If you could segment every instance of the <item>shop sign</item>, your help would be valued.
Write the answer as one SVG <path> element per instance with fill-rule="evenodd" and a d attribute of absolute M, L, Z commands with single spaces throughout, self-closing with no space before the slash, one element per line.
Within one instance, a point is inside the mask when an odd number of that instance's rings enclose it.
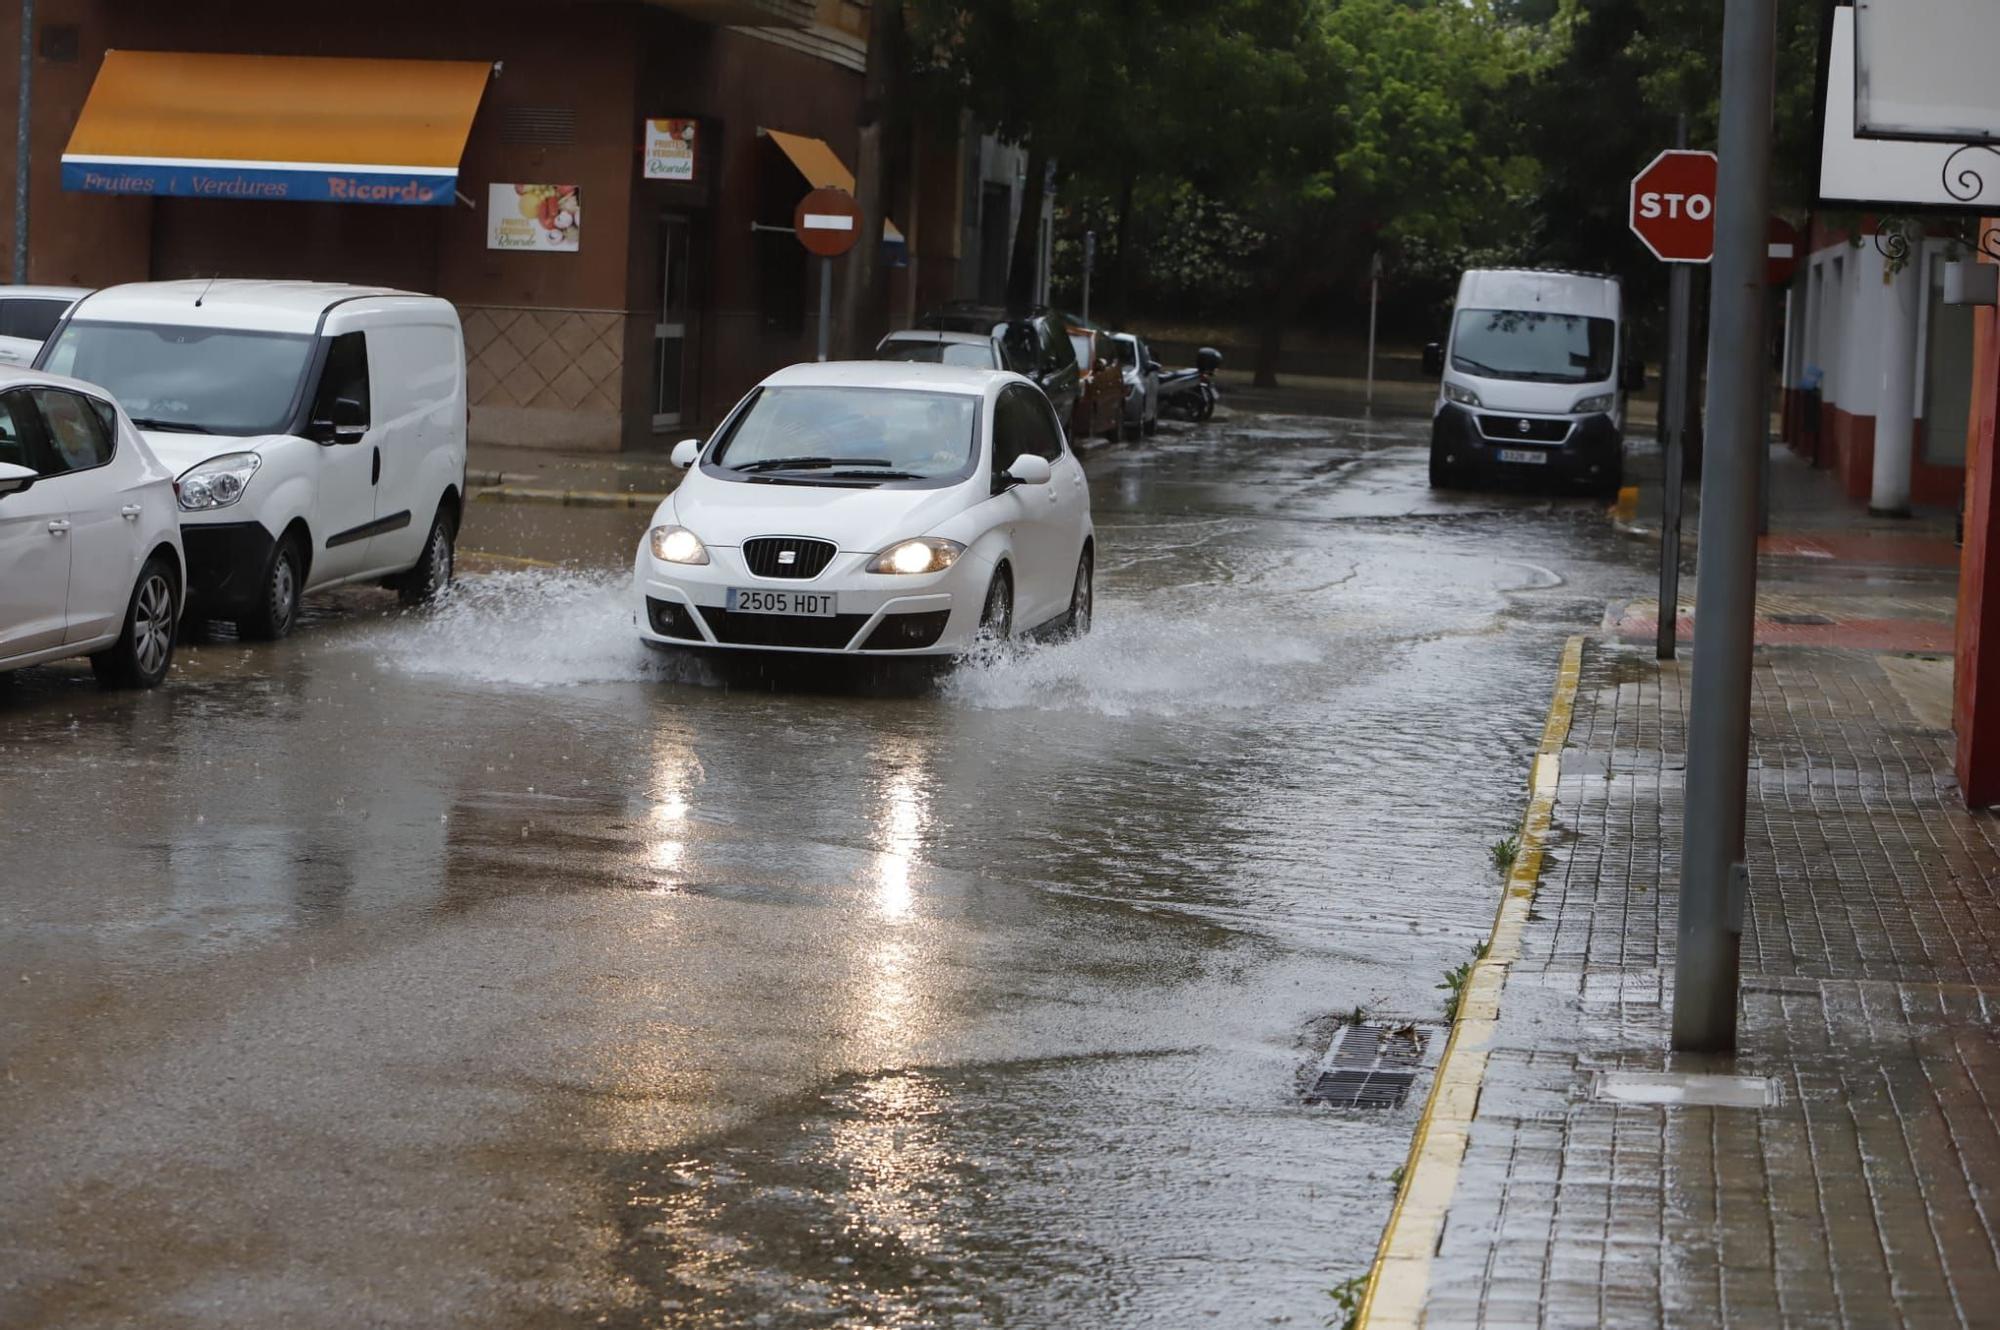
<path fill-rule="evenodd" d="M 489 249 L 553 252 L 576 252 L 580 246 L 580 186 L 569 184 L 493 184 L 489 186 L 487 244 Z"/>
<path fill-rule="evenodd" d="M 699 122 L 692 119 L 648 119 L 646 123 L 643 179 L 689 182 L 695 180 L 695 157 Z"/>

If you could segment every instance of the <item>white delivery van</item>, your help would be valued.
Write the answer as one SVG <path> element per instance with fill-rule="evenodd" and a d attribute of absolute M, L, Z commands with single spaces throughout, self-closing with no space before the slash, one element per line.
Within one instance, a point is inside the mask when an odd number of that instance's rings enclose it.
<path fill-rule="evenodd" d="M 462 333 L 455 309 L 443 299 L 385 289 L 288 281 L 196 280 L 133 284 L 100 290 L 74 304 L 39 354 L 38 368 L 90 380 L 114 393 L 156 455 L 174 471 L 188 568 L 188 613 L 202 619 L 233 619 L 246 637 L 278 638 L 292 630 L 302 593 L 345 583 L 377 580 L 397 588 L 408 603 L 427 600 L 449 583 L 464 487 L 467 411 Z"/>
<path fill-rule="evenodd" d="M 1627 362 L 1620 286 L 1616 278 L 1554 270 L 1492 269 L 1462 273 L 1447 342 L 1425 347 L 1426 370 L 1441 375 L 1431 441 L 1430 484 L 1438 488 L 1509 478 L 1610 496 L 1623 484 L 1624 392 L 1643 386 L 1643 366 Z"/>

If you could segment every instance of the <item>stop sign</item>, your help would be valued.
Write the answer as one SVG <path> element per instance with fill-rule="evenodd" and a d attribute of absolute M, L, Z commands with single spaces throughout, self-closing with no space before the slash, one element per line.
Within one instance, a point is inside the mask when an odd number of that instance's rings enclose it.
<path fill-rule="evenodd" d="M 810 253 L 827 258 L 843 255 L 855 246 L 860 228 L 860 210 L 855 200 L 845 191 L 822 187 L 807 194 L 794 209 L 794 229 L 797 239 Z"/>
<path fill-rule="evenodd" d="M 1676 149 L 1661 152 L 1631 183 L 1629 221 L 1632 230 L 1659 259 L 1670 262 L 1707 263 L 1714 249 L 1714 204 L 1717 176 L 1717 158 L 1712 152 Z"/>

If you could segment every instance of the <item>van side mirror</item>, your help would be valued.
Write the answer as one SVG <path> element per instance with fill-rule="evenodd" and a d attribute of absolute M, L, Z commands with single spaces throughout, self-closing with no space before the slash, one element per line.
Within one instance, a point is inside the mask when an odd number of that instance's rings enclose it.
<path fill-rule="evenodd" d="M 359 442 L 368 430 L 367 412 L 358 399 L 340 396 L 332 402 L 325 418 L 313 420 L 309 425 L 307 437 L 320 444 L 350 444 Z"/>
<path fill-rule="evenodd" d="M 38 478 L 38 473 L 26 467 L 14 464 L 0 463 L 0 498 L 27 490 Z"/>
<path fill-rule="evenodd" d="M 1620 377 L 1620 389 L 1629 392 L 1636 392 L 1644 390 L 1647 382 L 1644 361 L 1633 359 L 1625 362 Z"/>
<path fill-rule="evenodd" d="M 1444 368 L 1444 349 L 1441 343 L 1431 342 L 1423 346 L 1422 361 L 1423 372 L 1428 375 L 1441 375 Z"/>
<path fill-rule="evenodd" d="M 682 469 L 690 469 L 698 459 L 701 449 L 701 443 L 699 439 L 690 438 L 682 440 L 675 445 L 670 456 L 673 464 Z"/>

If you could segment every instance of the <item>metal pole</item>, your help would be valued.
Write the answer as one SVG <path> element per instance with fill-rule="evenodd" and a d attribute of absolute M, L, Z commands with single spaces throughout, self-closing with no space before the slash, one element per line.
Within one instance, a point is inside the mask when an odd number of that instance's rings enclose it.
<path fill-rule="evenodd" d="M 1703 469 L 1695 642 L 1686 773 L 1672 1036 L 1676 1051 L 1734 1052 L 1742 916 L 1747 875 L 1742 861 L 1749 740 L 1749 709 L 1756 581 L 1756 502 L 1764 362 L 1766 231 L 1769 214 L 1775 39 L 1775 0 L 1725 0 L 1715 251 L 1709 345 L 1709 454 Z"/>
<path fill-rule="evenodd" d="M 1091 286 L 1096 247 L 1094 229 L 1085 234 L 1081 317 L 1085 323 L 1089 323 L 1091 300 Z"/>
<path fill-rule="evenodd" d="M 827 362 L 830 357 L 832 258 L 823 257 L 821 267 L 819 324 L 817 358 L 819 362 Z"/>
<path fill-rule="evenodd" d="M 1689 342 L 1693 273 L 1691 265 L 1676 262 L 1671 266 L 1668 321 L 1668 354 L 1662 401 L 1665 428 L 1659 598 L 1656 656 L 1661 660 L 1675 660 L 1677 642 L 1682 512 L 1685 478 L 1685 446 L 1689 389 Z"/>
<path fill-rule="evenodd" d="M 1365 402 L 1372 409 L 1375 376 L 1377 313 L 1381 267 L 1380 253 L 1378 252 L 1371 257 L 1370 272 L 1370 298 L 1367 355 Z"/>
<path fill-rule="evenodd" d="M 20 35 L 15 166 L 14 233 L 12 272 L 13 283 L 23 284 L 28 281 L 32 83 L 33 79 L 35 17 L 35 0 L 20 0 Z"/>

